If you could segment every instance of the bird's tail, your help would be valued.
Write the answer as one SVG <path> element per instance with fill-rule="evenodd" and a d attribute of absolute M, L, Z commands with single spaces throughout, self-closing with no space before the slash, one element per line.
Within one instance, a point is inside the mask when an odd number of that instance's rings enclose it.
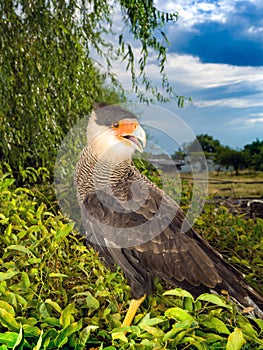
<path fill-rule="evenodd" d="M 256 316 L 263 319 L 263 294 L 258 291 L 248 284 L 241 273 L 236 268 L 224 261 L 222 261 L 222 266 L 219 266 L 219 272 L 222 277 L 222 282 L 216 289 L 217 292 L 221 293 L 226 290 L 232 300 L 233 299 L 242 309 L 247 309 L 247 312 L 250 312 Z"/>
<path fill-rule="evenodd" d="M 219 294 L 223 294 L 227 293 L 229 295 L 230 299 L 234 301 L 239 305 L 241 309 L 251 309 L 251 311 L 255 316 L 263 319 L 263 294 L 252 287 L 245 279 L 242 273 L 232 265 L 225 260 L 223 258 L 216 250 L 209 245 L 209 243 L 196 234 L 195 236 L 202 248 L 211 259 L 213 261 L 216 272 L 219 277 L 220 281 L 217 285 L 210 289 L 211 292 L 215 292 Z"/>

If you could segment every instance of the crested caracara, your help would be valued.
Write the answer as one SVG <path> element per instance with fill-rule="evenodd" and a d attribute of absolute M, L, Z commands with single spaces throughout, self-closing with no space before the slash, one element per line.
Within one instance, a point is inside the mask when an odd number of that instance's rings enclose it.
<path fill-rule="evenodd" d="M 123 271 L 131 288 L 132 300 L 127 314 L 122 324 L 129 326 L 139 306 L 146 296 L 154 291 L 153 281 L 155 277 L 165 280 L 173 285 L 187 290 L 195 296 L 205 292 L 215 292 L 219 294 L 224 290 L 243 307 L 252 307 L 256 316 L 263 317 L 263 295 L 258 292 L 248 285 L 239 271 L 224 260 L 220 254 L 216 251 L 189 226 L 188 232 L 183 232 L 182 224 L 186 219 L 184 214 L 179 207 L 173 200 L 138 171 L 133 164 L 132 157 L 135 150 L 142 151 L 146 141 L 146 135 L 137 118 L 134 114 L 118 106 L 106 106 L 92 111 L 87 128 L 87 145 L 80 155 L 75 171 L 75 181 L 77 189 L 77 195 L 86 236 L 88 244 L 93 246 L 104 259 L 107 265 L 118 264 Z"/>

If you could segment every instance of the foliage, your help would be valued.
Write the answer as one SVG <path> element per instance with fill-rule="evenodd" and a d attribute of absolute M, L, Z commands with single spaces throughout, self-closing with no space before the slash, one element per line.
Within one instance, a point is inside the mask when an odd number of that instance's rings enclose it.
<path fill-rule="evenodd" d="M 124 99 L 124 93 L 112 70 L 112 63 L 116 60 L 127 62 L 127 69 L 131 72 L 133 87 L 142 100 L 146 98 L 144 92 L 139 87 L 144 86 L 146 90 L 161 100 L 162 96 L 147 78 L 145 71 L 149 51 L 153 50 L 157 54 L 166 95 L 175 97 L 166 77 L 164 71 L 168 41 L 162 29 L 165 23 L 176 20 L 176 14 L 169 14 L 158 11 L 150 0 L 146 2 L 139 0 L 130 1 L 120 0 L 120 6 L 124 20 L 135 40 L 141 47 L 141 54 L 137 61 L 128 37 L 114 33 L 112 19 L 115 13 L 115 6 L 109 1 L 53 1 L 5 0 L 0 3 L 0 52 L 1 75 L 0 84 L 0 153 L 1 157 L 12 169 L 17 178 L 23 183 L 21 171 L 27 168 L 46 168 L 52 172 L 58 147 L 66 133 L 80 118 L 89 113 L 94 101 L 114 103 Z M 105 62 L 100 64 L 101 59 L 95 61 L 92 57 L 100 56 Z M 112 41 L 115 36 L 119 37 L 119 45 Z M 138 63 L 140 71 L 135 73 L 135 68 Z M 183 98 L 179 97 L 178 103 L 182 104 Z"/>
<path fill-rule="evenodd" d="M 221 146 L 216 158 L 216 160 L 219 165 L 226 166 L 232 166 L 235 171 L 236 176 L 240 175 L 239 174 L 239 170 L 246 167 L 248 164 L 248 160 L 244 151 L 240 151 L 232 149 L 228 146 Z"/>
<path fill-rule="evenodd" d="M 199 134 L 201 135 L 197 135 L 196 139 L 191 143 L 188 145 L 186 145 L 186 150 L 184 151 L 190 152 L 194 152 L 197 148 L 198 150 L 196 143 L 199 143 L 201 147 L 207 158 L 214 159 L 215 154 L 220 150 L 221 145 L 219 140 L 213 138 L 213 136 L 206 134 Z"/>
<path fill-rule="evenodd" d="M 263 169 L 263 140 L 261 141 L 257 139 L 258 140 L 254 141 L 250 144 L 248 144 L 244 146 L 244 150 L 246 153 L 248 158 L 251 163 L 251 166 L 257 171 L 262 171 Z"/>
<path fill-rule="evenodd" d="M 128 62 L 127 69 L 130 69 L 131 73 L 133 87 L 139 96 L 141 100 L 149 100 L 141 89 L 141 85 L 145 86 L 147 91 L 149 91 L 161 101 L 166 101 L 168 97 L 177 98 L 179 106 L 183 106 L 184 101 L 184 97 L 176 94 L 174 92 L 168 81 L 165 71 L 165 67 L 167 47 L 169 44 L 168 38 L 162 29 L 166 23 L 170 21 L 173 22 L 177 20 L 178 14 L 176 13 L 166 13 L 158 10 L 154 5 L 154 1 L 152 0 L 145 1 L 137 0 L 120 0 L 120 4 L 124 15 L 124 21 L 129 27 L 134 36 L 134 39 L 140 42 L 141 48 L 141 54 L 137 63 L 131 46 L 131 45 L 124 40 L 125 34 L 122 33 L 119 37 L 120 48 L 119 52 Z M 157 59 L 159 62 L 160 71 L 162 78 L 162 86 L 166 95 L 162 95 L 147 77 L 145 70 L 147 63 L 148 55 L 151 50 L 154 50 L 157 54 Z M 136 62 L 139 66 L 139 75 L 136 74 Z"/>
<path fill-rule="evenodd" d="M 196 136 L 196 139 L 192 142 L 183 145 L 183 147 L 177 151 L 176 150 L 172 156 L 173 159 L 182 159 L 190 153 L 196 153 L 200 146 L 206 157 L 206 159 L 212 160 L 216 164 L 220 166 L 227 167 L 232 167 L 235 171 L 236 175 L 239 175 L 239 170 L 248 168 L 253 170 L 258 171 L 262 170 L 263 158 L 263 141 L 258 140 L 254 141 L 250 144 L 245 145 L 241 150 L 233 149 L 231 147 L 222 145 L 219 140 L 213 138 L 213 136 L 206 134 L 201 134 Z"/>
<path fill-rule="evenodd" d="M 80 118 L 89 113 L 94 100 L 100 99 L 113 103 L 119 100 L 118 93 L 113 88 L 109 89 L 105 86 L 103 77 L 94 66 L 84 47 L 81 34 L 74 20 L 75 8 L 62 2 L 48 2 L 12 1 L 7 0 L 0 3 L 1 25 L 0 23 L 1 51 L 0 60 L 2 69 L 0 83 L 0 103 L 1 107 L 0 116 L 0 132 L 1 158 L 10 165 L 15 175 L 24 183 L 25 178 L 22 172 L 27 169 L 47 168 L 52 171 L 58 147 L 66 133 L 76 122 Z"/>
<path fill-rule="evenodd" d="M 139 171 L 148 178 L 160 188 L 163 188 L 162 174 L 160 170 L 156 168 L 149 162 L 145 159 L 141 158 L 134 158 L 133 160 L 134 164 Z"/>
<path fill-rule="evenodd" d="M 0 197 L 1 201 L 0 216 L 0 247 L 1 251 L 0 294 L 0 349 L 85 349 L 95 347 L 108 350 L 121 349 L 218 349 L 236 350 L 241 349 L 263 349 L 263 324 L 261 320 L 240 314 L 230 302 L 216 295 L 204 294 L 195 299 L 186 291 L 175 289 L 165 293 L 161 284 L 157 282 L 157 293 L 146 300 L 136 315 L 133 326 L 121 329 L 121 321 L 128 306 L 130 291 L 120 270 L 110 271 L 104 267 L 93 250 L 85 247 L 83 239 L 74 231 L 72 222 L 67 222 L 62 216 L 42 201 L 37 192 L 24 188 L 15 188 L 14 179 L 8 175 L 3 175 L 0 182 Z M 214 221 L 220 231 L 227 225 L 231 228 L 232 222 L 225 213 L 214 211 Z M 235 231 L 245 224 L 241 217 L 239 224 L 223 236 L 223 240 L 237 239 Z M 250 235 L 251 246 L 253 240 L 261 239 L 259 232 L 257 237 Z M 185 202 L 190 195 L 185 191 Z M 208 220 L 208 216 L 203 215 L 203 220 Z M 203 227 L 199 221 L 199 229 Z M 246 250 L 245 254 L 252 254 Z M 263 283 L 259 278 L 258 283 Z"/>
<path fill-rule="evenodd" d="M 255 223 L 253 219 L 243 218 L 244 214 L 238 215 L 235 213 L 230 213 L 228 209 L 224 205 L 216 206 L 213 204 L 206 204 L 204 211 L 197 222 L 198 229 L 214 248 L 225 256 L 227 256 L 229 261 L 245 274 L 249 282 L 256 288 L 262 287 L 263 275 L 263 267 L 262 263 L 263 257 L 262 243 L 263 223 L 263 219 L 258 219 Z"/>

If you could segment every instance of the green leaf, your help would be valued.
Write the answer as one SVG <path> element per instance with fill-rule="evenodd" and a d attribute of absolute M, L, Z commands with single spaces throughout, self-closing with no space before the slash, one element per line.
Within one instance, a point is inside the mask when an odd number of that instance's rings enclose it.
<path fill-rule="evenodd" d="M 39 221 L 40 220 L 44 209 L 46 209 L 46 205 L 43 203 L 41 203 L 36 212 L 36 217 Z"/>
<path fill-rule="evenodd" d="M 243 333 L 247 335 L 253 339 L 257 339 L 258 338 L 258 334 L 257 332 L 248 321 L 249 320 L 243 317 L 238 317 L 238 325 L 240 329 L 241 329 Z"/>
<path fill-rule="evenodd" d="M 86 304 L 88 308 L 93 309 L 95 310 L 99 308 L 100 305 L 98 300 L 94 297 L 93 297 L 91 293 L 89 293 L 86 298 Z"/>
<path fill-rule="evenodd" d="M 200 324 L 204 325 L 206 328 L 213 329 L 217 330 L 218 333 L 229 334 L 230 334 L 230 332 L 226 326 L 224 322 L 219 319 L 215 317 L 212 317 L 207 320 L 201 322 Z"/>
<path fill-rule="evenodd" d="M 30 287 L 30 280 L 28 274 L 26 272 L 22 271 L 21 274 L 21 278 L 24 288 L 27 289 Z"/>
<path fill-rule="evenodd" d="M 8 312 L 13 316 L 15 316 L 15 312 L 13 306 L 6 302 L 7 301 L 1 300 L 0 301 L 0 308 L 2 308 L 6 310 Z"/>
<path fill-rule="evenodd" d="M 194 308 L 193 299 L 189 297 L 184 297 L 183 300 L 183 309 L 188 310 L 186 311 L 192 312 Z"/>
<path fill-rule="evenodd" d="M 58 348 L 59 348 L 66 344 L 68 340 L 69 337 L 74 333 L 78 332 L 82 327 L 82 319 L 81 319 L 77 322 L 75 322 L 69 325 L 59 332 L 58 336 L 55 338 L 54 343 Z"/>
<path fill-rule="evenodd" d="M 0 350 L 8 350 L 7 346 L 4 344 L 0 346 Z"/>
<path fill-rule="evenodd" d="M 11 222 L 7 227 L 4 233 L 5 236 L 7 237 L 11 235 L 12 231 L 12 226 L 13 226 Z"/>
<path fill-rule="evenodd" d="M 45 317 L 45 321 L 44 319 L 45 323 L 46 323 L 51 326 L 58 327 L 60 327 L 60 320 L 54 317 L 47 317 L 46 319 Z"/>
<path fill-rule="evenodd" d="M 41 263 L 42 259 L 41 261 L 41 258 L 28 258 L 27 262 L 30 264 L 32 264 L 32 265 Z"/>
<path fill-rule="evenodd" d="M 185 336 L 182 343 L 185 344 L 190 344 L 192 348 L 194 346 L 196 349 L 201 350 L 208 350 L 207 345 L 205 343 L 205 339 L 199 337 L 193 336 Z"/>
<path fill-rule="evenodd" d="M 154 317 L 156 318 L 150 318 L 150 313 L 149 313 L 140 321 L 139 326 L 145 325 L 148 326 L 153 326 L 158 324 L 164 321 L 162 318 Z"/>
<path fill-rule="evenodd" d="M 59 273 L 53 273 L 53 272 L 49 274 L 49 277 L 54 278 L 52 277 L 59 278 L 68 278 L 69 276 L 65 274 Z"/>
<path fill-rule="evenodd" d="M 185 330 L 184 330 L 180 332 L 175 336 L 174 340 L 175 344 L 178 344 L 184 341 L 182 340 L 191 332 L 193 331 L 191 329 L 187 329 Z"/>
<path fill-rule="evenodd" d="M 16 275 L 20 273 L 18 271 L 10 270 L 6 271 L 8 272 L 0 272 L 0 282 L 13 278 Z"/>
<path fill-rule="evenodd" d="M 246 342 L 243 336 L 242 330 L 238 328 L 234 328 L 236 329 L 229 335 L 228 340 L 226 346 L 226 350 L 240 350 L 242 347 Z"/>
<path fill-rule="evenodd" d="M 60 319 L 60 323 L 63 328 L 65 328 L 70 325 L 71 322 L 73 318 L 72 315 L 75 311 L 75 307 L 73 303 L 69 304 L 67 306 L 61 313 Z"/>
<path fill-rule="evenodd" d="M 175 337 L 178 333 L 182 333 L 185 335 L 190 331 L 192 331 L 194 327 L 198 326 L 198 324 L 197 322 L 193 322 L 190 320 L 185 320 L 187 321 L 178 322 L 174 325 L 173 325 L 172 329 L 165 334 L 163 338 L 164 341 L 166 341 L 170 339 L 174 339 Z M 181 331 L 185 331 L 184 333 Z"/>
<path fill-rule="evenodd" d="M 16 342 L 19 335 L 18 333 L 12 332 L 6 332 L 4 333 L 0 333 L 0 343 L 2 343 L 6 344 L 8 348 L 13 348 Z"/>
<path fill-rule="evenodd" d="M 27 324 L 23 324 L 23 329 L 25 336 L 36 337 L 37 337 L 41 334 L 41 330 L 38 327 Z"/>
<path fill-rule="evenodd" d="M 40 350 L 41 348 L 43 336 L 43 330 L 41 330 L 41 333 L 38 340 L 36 346 L 32 349 L 35 350 Z"/>
<path fill-rule="evenodd" d="M 124 332 L 113 332 L 112 335 L 112 340 L 121 340 L 123 342 L 127 343 L 129 342 L 127 337 L 126 336 Z"/>
<path fill-rule="evenodd" d="M 57 230 L 56 234 L 55 232 L 55 237 L 54 237 L 56 242 L 60 242 L 62 240 L 67 237 L 68 234 L 72 231 L 74 226 L 74 222 L 69 223 L 63 224 L 63 226 Z"/>
<path fill-rule="evenodd" d="M 64 346 L 68 341 L 68 337 L 65 334 L 61 333 L 54 339 L 54 346 L 55 344 L 56 348 L 60 348 Z"/>
<path fill-rule="evenodd" d="M 62 333 L 66 336 L 69 337 L 73 334 L 79 331 L 82 327 L 82 322 L 83 322 L 81 318 L 78 322 L 74 322 L 72 323 L 64 329 L 63 329 L 61 333 Z"/>
<path fill-rule="evenodd" d="M 0 321 L 2 325 L 6 327 L 12 331 L 17 331 L 20 329 L 19 325 L 16 321 L 12 314 L 5 310 L 6 309 L 0 308 Z"/>
<path fill-rule="evenodd" d="M 27 248 L 21 245 L 11 245 L 6 248 L 8 250 L 13 250 L 21 252 L 33 257 L 36 258 L 34 254 Z"/>
<path fill-rule="evenodd" d="M 52 299 L 47 299 L 46 298 L 45 303 L 51 305 L 53 309 L 55 309 L 60 315 L 62 311 L 62 310 L 58 303 L 51 300 Z"/>
<path fill-rule="evenodd" d="M 167 291 L 162 294 L 165 296 L 169 295 L 173 296 L 184 297 L 192 298 L 190 299 L 194 300 L 194 297 L 187 291 L 180 288 L 175 288 L 175 289 Z"/>
<path fill-rule="evenodd" d="M 254 321 L 256 322 L 259 327 L 261 331 L 262 334 L 263 332 L 263 320 L 261 319 L 255 319 Z"/>
<path fill-rule="evenodd" d="M 21 325 L 20 327 L 19 333 L 18 335 L 15 343 L 12 349 L 13 350 L 20 344 L 23 338 L 23 329 Z"/>
<path fill-rule="evenodd" d="M 15 296 L 17 300 L 18 303 L 24 306 L 28 305 L 27 304 L 27 300 L 25 298 L 18 294 L 15 294 Z"/>
<path fill-rule="evenodd" d="M 39 311 L 41 316 L 41 318 L 45 319 L 49 317 L 50 317 L 50 315 L 47 308 L 45 303 L 43 303 L 45 302 L 41 303 L 39 307 Z"/>
<path fill-rule="evenodd" d="M 163 338 L 164 334 L 164 332 L 160 329 L 159 328 L 150 326 L 143 324 L 141 325 L 140 323 L 139 327 L 156 338 Z"/>
<path fill-rule="evenodd" d="M 226 303 L 223 299 L 216 295 L 207 293 L 203 293 L 205 294 L 201 294 L 196 300 L 197 301 L 205 301 L 216 305 L 222 307 L 230 309 L 232 309 L 232 307 L 231 306 L 226 304 Z"/>
<path fill-rule="evenodd" d="M 195 320 L 189 313 L 189 312 L 178 307 L 172 307 L 174 308 L 170 308 L 165 312 L 165 316 L 167 317 L 171 317 L 176 319 L 180 321 L 189 321 L 194 322 Z"/>
<path fill-rule="evenodd" d="M 167 341 L 170 339 L 174 338 L 176 334 L 177 334 L 182 331 L 182 328 L 177 327 L 173 326 L 171 330 L 170 330 L 164 335 L 163 340 L 164 341 L 166 342 Z"/>
<path fill-rule="evenodd" d="M 13 305 L 12 306 L 16 309 L 18 305 L 17 306 L 17 301 L 16 294 L 12 292 L 6 291 L 5 292 L 5 300 L 9 301 L 7 302 Z"/>
<path fill-rule="evenodd" d="M 11 178 L 7 178 L 1 181 L 0 182 L 0 187 L 2 191 L 3 189 L 8 187 L 12 185 L 15 181 L 15 179 Z"/>
<path fill-rule="evenodd" d="M 80 342 L 82 345 L 86 345 L 86 343 L 88 340 L 90 336 L 90 332 L 95 330 L 99 328 L 100 327 L 93 325 L 91 325 L 86 327 L 80 332 L 79 336 Z"/>
<path fill-rule="evenodd" d="M 53 342 L 56 337 L 58 333 L 58 332 L 53 328 L 48 330 L 43 334 L 42 339 L 42 345 L 43 349 L 54 349 L 55 347 L 53 343 Z M 51 345 L 52 343 L 53 347 Z"/>

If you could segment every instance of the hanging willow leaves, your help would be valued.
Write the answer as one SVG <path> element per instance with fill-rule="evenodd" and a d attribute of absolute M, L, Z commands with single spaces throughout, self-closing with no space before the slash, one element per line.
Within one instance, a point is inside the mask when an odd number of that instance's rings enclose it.
<path fill-rule="evenodd" d="M 109 0 L 36 1 L 26 0 L 3 0 L 0 4 L 0 62 L 1 68 L 0 91 L 0 156 L 10 167 L 16 177 L 23 183 L 45 181 L 49 175 L 36 169 L 47 169 L 52 172 L 58 148 L 67 131 L 82 117 L 89 113 L 95 100 L 114 104 L 125 99 L 124 92 L 115 75 L 111 65 L 115 61 L 125 61 L 132 78 L 133 89 L 141 100 L 150 100 L 149 94 L 160 100 L 164 100 L 168 97 L 177 98 L 181 104 L 181 98 L 173 92 L 164 71 L 168 41 L 162 28 L 168 22 L 176 20 L 177 15 L 158 11 L 152 1 L 132 0 L 134 1 L 121 0 L 113 5 Z M 148 58 L 150 50 L 156 53 L 156 58 L 160 71 L 160 76 L 164 89 L 164 95 L 154 86 L 145 73 Z M 129 33 L 116 33 L 113 29 L 113 20 L 117 10 L 121 13 Z M 131 39 L 141 48 L 139 57 L 134 54 L 134 46 L 130 43 Z"/>

